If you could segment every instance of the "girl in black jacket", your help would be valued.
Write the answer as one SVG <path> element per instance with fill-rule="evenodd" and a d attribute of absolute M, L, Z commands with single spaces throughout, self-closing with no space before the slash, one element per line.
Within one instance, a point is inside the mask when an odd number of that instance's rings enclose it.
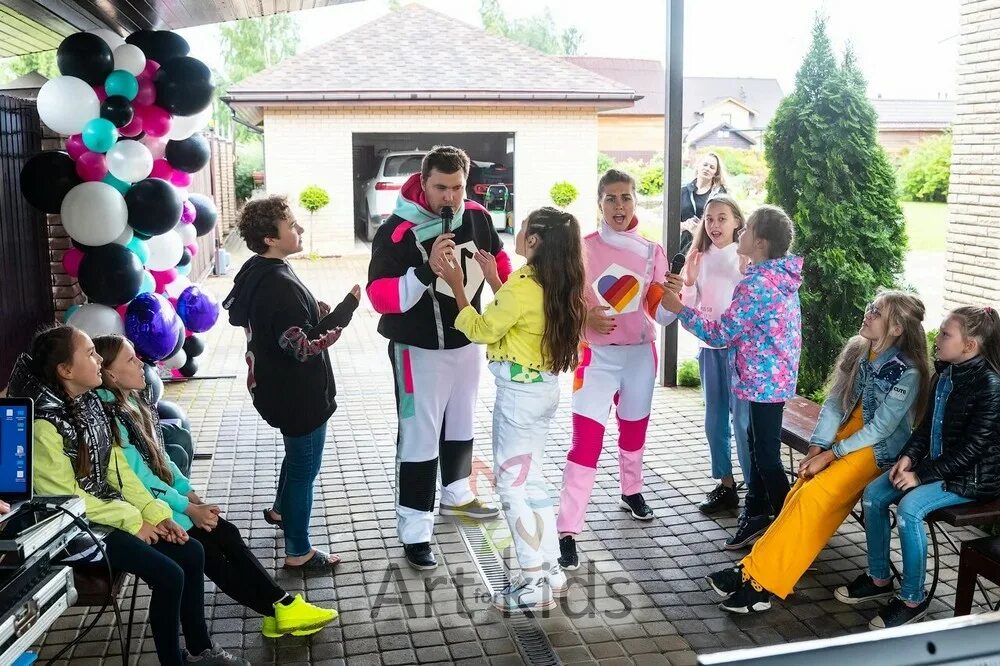
<path fill-rule="evenodd" d="M 689 183 L 682 188 L 680 200 L 681 238 L 680 252 L 686 254 L 692 244 L 694 232 L 702 217 L 708 200 L 718 194 L 726 193 L 726 178 L 724 165 L 720 157 L 715 152 L 708 152 L 696 164 L 696 177 Z"/>
<path fill-rule="evenodd" d="M 917 430 L 910 437 L 893 469 L 867 486 L 863 500 L 867 537 L 869 569 L 847 586 L 836 589 L 835 597 L 849 604 L 890 597 L 890 601 L 868 625 L 873 629 L 899 626 L 917 621 L 926 614 L 930 599 L 924 592 L 927 546 L 924 518 L 935 510 L 962 503 L 987 500 L 1000 496 L 1000 317 L 992 307 L 962 307 L 951 312 L 941 327 L 935 344 L 937 374 L 932 388 L 934 406 L 927 410 Z M 890 540 L 889 505 L 898 503 L 897 516 L 903 567 L 900 593 L 894 597 L 889 561 Z"/>

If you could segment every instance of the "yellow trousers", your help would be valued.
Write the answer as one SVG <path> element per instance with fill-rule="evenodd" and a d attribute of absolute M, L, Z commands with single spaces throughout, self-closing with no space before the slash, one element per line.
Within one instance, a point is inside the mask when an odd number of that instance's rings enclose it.
<path fill-rule="evenodd" d="M 828 467 L 811 479 L 799 479 L 787 495 L 781 511 L 775 521 L 753 547 L 750 554 L 742 561 L 745 570 L 768 591 L 784 599 L 791 593 L 795 585 L 856 505 L 867 485 L 881 474 L 870 446 L 833 461 Z"/>

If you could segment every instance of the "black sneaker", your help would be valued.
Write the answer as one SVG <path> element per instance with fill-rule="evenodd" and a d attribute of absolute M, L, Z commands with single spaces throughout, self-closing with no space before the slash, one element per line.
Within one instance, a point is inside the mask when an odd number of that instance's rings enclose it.
<path fill-rule="evenodd" d="M 579 568 L 580 564 L 576 549 L 575 540 L 572 535 L 568 535 L 559 539 L 560 552 L 561 554 L 557 561 L 562 570 L 575 570 Z"/>
<path fill-rule="evenodd" d="M 884 586 L 879 586 L 875 584 L 871 576 L 864 571 L 856 577 L 850 584 L 838 587 L 834 592 L 835 598 L 842 603 L 853 605 L 869 601 L 888 599 L 892 598 L 894 591 L 892 582 Z"/>
<path fill-rule="evenodd" d="M 767 529 L 773 520 L 768 516 L 758 516 L 750 517 L 744 512 L 739 515 L 736 532 L 725 543 L 725 549 L 734 550 L 745 548 L 751 546 Z"/>
<path fill-rule="evenodd" d="M 699 510 L 706 514 L 711 514 L 723 510 L 730 510 L 739 507 L 739 499 L 735 487 L 720 484 L 707 494 L 705 499 L 698 506 Z"/>
<path fill-rule="evenodd" d="M 413 568 L 417 570 L 431 570 L 437 568 L 437 562 L 432 552 L 428 542 L 411 544 L 404 544 L 404 550 L 408 564 Z"/>
<path fill-rule="evenodd" d="M 742 585 L 743 577 L 743 569 L 742 564 L 738 566 L 722 570 L 709 574 L 706 579 L 714 591 L 723 598 L 727 598 L 737 592 Z"/>
<path fill-rule="evenodd" d="M 770 599 L 771 595 L 744 570 L 741 575 L 742 582 L 734 594 L 720 604 L 721 609 L 734 613 L 745 614 L 769 610 L 771 606 Z"/>
<path fill-rule="evenodd" d="M 654 516 L 652 510 L 644 500 L 640 492 L 632 495 L 621 495 L 620 506 L 623 509 L 629 511 L 634 519 L 642 521 L 648 521 L 653 520 Z"/>
<path fill-rule="evenodd" d="M 868 627 L 872 630 L 898 627 L 916 622 L 923 618 L 928 611 L 930 600 L 929 596 L 921 603 L 915 607 L 910 607 L 901 599 L 894 596 L 889 602 L 870 622 Z"/>

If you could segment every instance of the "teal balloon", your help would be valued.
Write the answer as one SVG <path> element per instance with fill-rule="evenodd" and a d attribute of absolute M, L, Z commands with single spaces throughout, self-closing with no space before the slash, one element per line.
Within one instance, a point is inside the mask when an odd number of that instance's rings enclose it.
<path fill-rule="evenodd" d="M 133 235 L 133 238 L 127 243 L 125 247 L 135 253 L 143 265 L 145 265 L 149 258 L 149 252 L 147 243 L 143 240 Z M 149 279 L 152 279 L 151 274 Z"/>
<path fill-rule="evenodd" d="M 64 317 L 64 322 L 68 322 L 72 315 L 82 306 L 79 304 L 72 304 L 66 311 Z"/>
<path fill-rule="evenodd" d="M 191 273 L 192 265 L 190 261 L 189 263 L 182 266 L 177 266 L 175 269 L 179 276 L 187 276 Z"/>
<path fill-rule="evenodd" d="M 105 153 L 114 146 L 118 139 L 118 131 L 112 122 L 103 118 L 94 118 L 85 124 L 82 134 L 83 142 L 88 149 L 96 153 Z"/>
<path fill-rule="evenodd" d="M 142 281 L 139 293 L 152 293 L 155 291 L 156 283 L 154 278 L 149 271 L 143 271 Z"/>
<path fill-rule="evenodd" d="M 131 186 L 131 184 L 118 179 L 109 172 L 101 181 L 110 185 L 119 191 L 122 195 L 126 194 Z"/>
<path fill-rule="evenodd" d="M 125 97 L 131 101 L 137 96 L 139 89 L 139 84 L 136 77 L 126 70 L 115 70 L 109 75 L 105 81 L 105 91 L 109 97 L 116 95 Z"/>

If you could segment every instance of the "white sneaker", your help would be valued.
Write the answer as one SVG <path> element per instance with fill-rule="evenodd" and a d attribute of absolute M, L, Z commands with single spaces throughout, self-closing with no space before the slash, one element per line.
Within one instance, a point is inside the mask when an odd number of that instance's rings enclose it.
<path fill-rule="evenodd" d="M 565 597 L 568 592 L 568 581 L 566 573 L 557 565 L 550 569 L 546 577 L 546 581 L 554 597 L 558 598 Z"/>
<path fill-rule="evenodd" d="M 555 606 L 557 604 L 546 578 L 527 578 L 523 576 L 518 576 L 502 591 L 495 594 L 493 598 L 493 606 L 506 613 L 518 613 L 542 610 Z"/>

